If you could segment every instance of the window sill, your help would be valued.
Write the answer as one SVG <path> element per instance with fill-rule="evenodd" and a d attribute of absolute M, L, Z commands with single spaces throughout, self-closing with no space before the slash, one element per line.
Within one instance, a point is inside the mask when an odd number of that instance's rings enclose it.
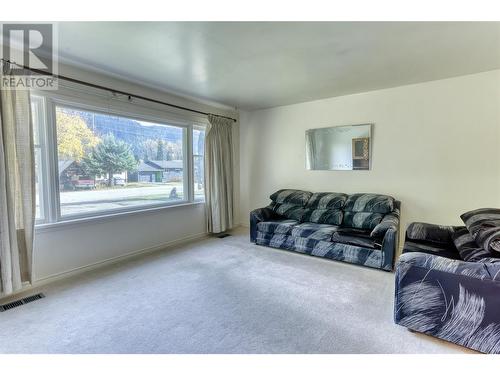
<path fill-rule="evenodd" d="M 102 222 L 109 222 L 115 220 L 137 215 L 153 213 L 170 210 L 178 208 L 189 207 L 200 205 L 204 205 L 206 201 L 196 201 L 192 202 L 188 202 L 157 207 L 141 208 L 124 212 L 117 212 L 113 213 L 108 211 L 98 215 L 64 219 L 58 222 L 39 224 L 35 225 L 35 233 L 40 233 L 57 230 L 60 230 L 61 228 L 75 226 L 85 224 L 92 224 Z"/>

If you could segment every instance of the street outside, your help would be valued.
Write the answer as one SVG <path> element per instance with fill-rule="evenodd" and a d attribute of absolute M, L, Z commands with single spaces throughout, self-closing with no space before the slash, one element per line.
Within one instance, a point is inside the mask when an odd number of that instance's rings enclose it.
<path fill-rule="evenodd" d="M 60 197 L 61 215 L 64 216 L 68 215 L 83 214 L 88 212 L 105 211 L 116 209 L 148 204 L 158 204 L 183 199 L 183 186 L 181 182 L 175 183 L 166 183 L 152 184 L 148 186 L 129 187 L 118 187 L 90 190 L 66 191 L 60 191 Z M 175 186 L 178 198 L 170 198 L 170 193 Z"/>

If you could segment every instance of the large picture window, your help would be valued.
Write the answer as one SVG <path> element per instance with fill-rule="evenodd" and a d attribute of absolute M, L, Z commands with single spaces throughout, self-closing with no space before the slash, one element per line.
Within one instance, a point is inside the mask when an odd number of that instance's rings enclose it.
<path fill-rule="evenodd" d="M 42 96 L 32 95 L 32 109 L 35 139 L 37 220 L 40 224 L 93 216 L 101 216 L 108 213 L 124 212 L 204 200 L 203 154 L 205 129 L 201 124 L 170 122 L 166 119 L 150 119 L 141 112 L 141 116 L 122 115 L 97 108 L 93 111 L 88 105 L 68 104 Z"/>

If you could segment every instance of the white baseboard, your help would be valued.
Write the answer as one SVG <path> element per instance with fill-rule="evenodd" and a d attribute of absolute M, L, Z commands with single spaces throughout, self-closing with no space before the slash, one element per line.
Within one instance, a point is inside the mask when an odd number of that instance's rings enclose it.
<path fill-rule="evenodd" d="M 153 246 L 137 250 L 121 255 L 87 265 L 78 267 L 35 280 L 32 284 L 26 283 L 23 288 L 15 293 L 0 299 L 0 301 L 5 298 L 5 301 L 13 299 L 17 299 L 18 296 L 34 289 L 62 279 L 68 278 L 87 272 L 106 266 L 122 262 L 135 257 L 143 256 L 147 254 L 166 249 L 200 239 L 208 237 L 208 233 L 204 232 L 184 237 L 176 240 L 170 241 Z"/>

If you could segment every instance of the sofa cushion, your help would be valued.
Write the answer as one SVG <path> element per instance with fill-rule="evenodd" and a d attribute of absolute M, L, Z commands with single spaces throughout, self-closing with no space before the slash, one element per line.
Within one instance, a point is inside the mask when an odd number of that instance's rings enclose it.
<path fill-rule="evenodd" d="M 363 229 L 344 227 L 339 227 L 337 232 L 343 233 L 341 234 L 347 235 L 363 237 L 370 237 L 371 231 L 368 229 Z"/>
<path fill-rule="evenodd" d="M 306 206 L 307 208 L 318 209 L 339 209 L 343 207 L 347 199 L 347 194 L 341 193 L 328 193 L 324 192 L 322 193 L 313 193 Z"/>
<path fill-rule="evenodd" d="M 488 208 L 483 208 L 467 212 L 461 215 L 462 220 L 477 244 L 485 250 L 489 251 L 490 250 L 500 252 L 500 209 Z"/>
<path fill-rule="evenodd" d="M 322 224 L 339 225 L 342 223 L 343 213 L 341 210 L 335 209 L 305 209 L 307 210 L 305 214 L 302 219 L 303 222 L 309 222 Z"/>
<path fill-rule="evenodd" d="M 257 232 L 256 243 L 258 245 L 275 247 L 276 248 L 289 249 L 289 250 L 293 249 L 294 243 L 294 238 L 290 236 L 285 234 L 275 233 L 263 233 L 265 232 Z"/>
<path fill-rule="evenodd" d="M 379 213 L 386 214 L 392 212 L 394 208 L 394 198 L 386 195 L 360 193 L 362 194 L 355 194 L 349 195 L 344 207 L 344 211 L 360 212 L 364 212 Z"/>
<path fill-rule="evenodd" d="M 353 230 L 340 230 L 333 233 L 331 240 L 334 242 L 351 245 L 374 249 L 381 249 L 382 242 L 382 238 L 378 237 L 375 238 L 370 236 L 370 231 L 366 231 L 362 230 L 358 233 L 355 229 Z"/>
<path fill-rule="evenodd" d="M 271 194 L 270 199 L 274 202 L 281 204 L 293 204 L 299 206 L 305 206 L 311 197 L 313 193 L 307 191 L 288 189 L 283 189 Z"/>
<path fill-rule="evenodd" d="M 494 257 L 495 255 L 491 250 L 486 250 L 478 245 L 466 227 L 461 227 L 453 232 L 451 235 L 453 241 L 459 253 L 461 259 L 465 261 L 477 261 L 481 259 Z"/>
<path fill-rule="evenodd" d="M 295 237 L 294 250 L 299 252 L 341 261 L 368 266 L 370 267 L 381 268 L 383 257 L 382 252 L 378 250 L 334 242 L 317 240 L 299 237 Z"/>
<path fill-rule="evenodd" d="M 303 206 L 296 205 L 292 203 L 287 203 L 281 204 L 272 202 L 271 207 L 278 215 L 294 220 L 301 221 L 306 214 L 308 210 L 302 207 Z"/>
<path fill-rule="evenodd" d="M 346 227 L 362 229 L 366 229 L 373 230 L 381 221 L 384 215 L 380 213 L 366 212 L 355 212 L 347 211 L 344 212 L 342 225 Z"/>
<path fill-rule="evenodd" d="M 294 226 L 290 234 L 294 237 L 300 237 L 313 239 L 318 240 L 324 240 L 328 241 L 331 239 L 332 235 L 338 228 L 337 226 L 324 224 L 310 223 L 304 223 Z"/>
<path fill-rule="evenodd" d="M 294 226 L 298 224 L 298 221 L 294 220 L 286 219 L 284 220 L 276 220 L 260 222 L 257 225 L 257 231 L 264 233 L 289 234 Z"/>

